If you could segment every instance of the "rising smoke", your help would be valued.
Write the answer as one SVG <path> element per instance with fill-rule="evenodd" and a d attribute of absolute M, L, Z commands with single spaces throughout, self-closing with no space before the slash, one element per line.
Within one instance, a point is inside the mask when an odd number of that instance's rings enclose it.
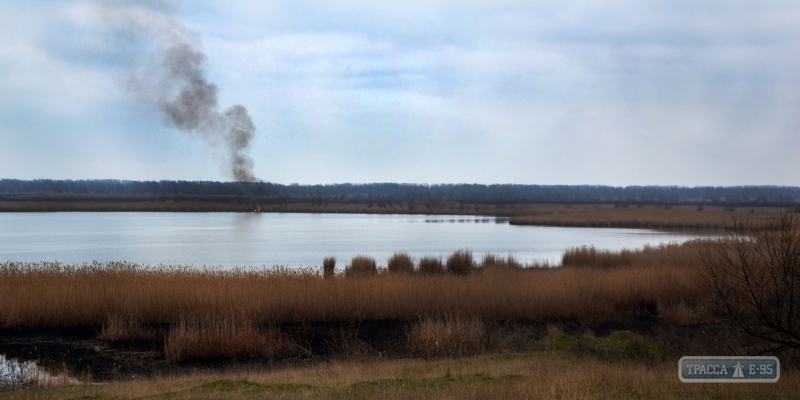
<path fill-rule="evenodd" d="M 163 2 L 142 0 L 138 1 L 123 1 L 101 7 L 105 19 L 110 23 L 126 54 L 125 58 L 131 62 L 134 68 L 129 68 L 128 86 L 139 100 L 155 106 L 164 116 L 167 124 L 202 139 L 223 157 L 226 173 L 237 182 L 252 182 L 257 180 L 252 171 L 254 163 L 248 153 L 257 129 L 244 105 L 235 105 L 223 112 L 219 108 L 217 86 L 208 80 L 205 69 L 207 59 L 194 33 L 168 14 L 168 8 Z"/>

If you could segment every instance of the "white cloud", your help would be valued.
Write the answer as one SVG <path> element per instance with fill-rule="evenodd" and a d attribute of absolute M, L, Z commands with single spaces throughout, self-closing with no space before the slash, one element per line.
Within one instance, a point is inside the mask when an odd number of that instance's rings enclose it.
<path fill-rule="evenodd" d="M 278 182 L 406 181 L 637 184 L 799 184 L 795 159 L 800 155 L 800 117 L 795 116 L 800 102 L 799 6 L 796 2 L 688 1 L 521 1 L 469 2 L 444 1 L 368 2 L 267 2 L 239 0 L 213 4 L 186 2 L 170 11 L 197 33 L 207 52 L 210 76 L 219 84 L 222 106 L 241 102 L 249 107 L 261 132 L 253 150 L 257 175 Z M 26 111 L 70 116 L 95 134 L 118 135 L 105 146 L 116 146 L 142 136 L 165 146 L 153 146 L 153 154 L 108 160 L 123 177 L 140 176 L 150 161 L 150 171 L 185 171 L 186 179 L 221 179 L 205 165 L 197 175 L 180 163 L 208 163 L 209 156 L 178 137 L 159 143 L 154 133 L 140 134 L 129 120 L 149 116 L 122 96 L 118 69 L 125 64 L 124 53 L 106 36 L 94 4 L 70 0 L 50 11 L 47 2 L 10 1 L 0 7 L 0 33 L 9 39 L 0 43 L 0 104 L 15 104 Z M 12 115 L 0 113 L 0 133 L 21 122 Z M 158 21 L 164 9 L 145 8 L 139 21 Z M 155 113 L 147 126 L 161 136 L 175 133 L 160 127 Z M 96 127 L 89 119 L 111 107 L 118 107 Z M 42 178 L 65 166 L 38 166 Z M 185 148 L 192 150 L 172 161 L 163 161 Z M 148 152 L 146 142 L 129 151 Z M 52 26 L 68 30 L 68 36 L 52 31 Z"/>

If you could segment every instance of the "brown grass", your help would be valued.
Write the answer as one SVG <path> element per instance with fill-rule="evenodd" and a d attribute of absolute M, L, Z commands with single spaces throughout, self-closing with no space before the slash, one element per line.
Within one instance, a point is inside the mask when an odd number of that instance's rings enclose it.
<path fill-rule="evenodd" d="M 475 264 L 472 253 L 467 250 L 459 250 L 449 256 L 446 263 L 446 268 L 448 272 L 457 275 L 467 275 L 475 268 Z"/>
<path fill-rule="evenodd" d="M 411 320 L 421 316 L 444 318 L 451 315 L 503 319 L 549 320 L 584 318 L 599 321 L 623 321 L 646 304 L 696 304 L 702 293 L 691 260 L 693 243 L 685 245 L 665 245 L 632 252 L 632 266 L 625 268 L 564 268 L 542 269 L 486 268 L 465 276 L 446 274 L 363 274 L 361 279 L 324 279 L 315 271 L 267 270 L 239 270 L 225 271 L 199 270 L 186 267 L 147 267 L 124 263 L 100 263 L 71 266 L 56 264 L 24 264 L 8 262 L 0 265 L 0 326 L 54 326 L 105 325 L 115 316 L 133 316 L 141 324 L 172 324 L 187 315 L 226 315 L 236 313 L 251 319 L 256 324 L 301 321 Z M 365 259 L 363 268 L 373 272 L 374 260 Z M 424 272 L 426 263 L 424 259 L 419 264 Z"/>
<path fill-rule="evenodd" d="M 395 253 L 388 261 L 387 268 L 390 273 L 414 273 L 414 262 L 408 254 L 404 253 Z"/>
<path fill-rule="evenodd" d="M 376 275 L 378 271 L 376 262 L 373 258 L 365 256 L 356 256 L 351 260 L 351 264 L 346 267 L 345 272 L 345 276 L 350 278 L 357 277 L 367 277 Z"/>
<path fill-rule="evenodd" d="M 263 357 L 272 356 L 283 352 L 287 349 L 287 345 L 277 330 L 270 328 L 260 331 L 256 330 L 252 321 L 245 317 L 239 317 L 234 314 L 222 316 L 183 317 L 175 326 L 171 327 L 165 339 L 164 351 L 166 359 L 171 362 L 177 363 L 185 361 L 197 361 L 221 359 L 233 359 L 241 357 Z"/>
<path fill-rule="evenodd" d="M 422 274 L 440 274 L 444 272 L 444 265 L 441 259 L 436 257 L 424 257 L 419 260 L 418 266 L 418 272 Z"/>
<path fill-rule="evenodd" d="M 326 278 L 333 278 L 335 275 L 336 257 L 328 257 L 323 260 L 323 276 Z"/>
<path fill-rule="evenodd" d="M 428 273 L 442 270 L 441 259 L 420 259 L 420 274 L 401 274 L 378 271 L 374 259 L 356 256 L 342 275 L 326 275 L 314 270 L 202 270 L 178 266 L 147 267 L 126 263 L 98 263 L 81 265 L 0 263 L 0 326 L 33 327 L 103 326 L 100 338 L 111 341 L 165 340 L 165 356 L 172 362 L 286 355 L 288 346 L 275 326 L 286 323 L 384 321 L 419 321 L 409 328 L 405 339 L 411 352 L 424 357 L 456 356 L 473 353 L 478 320 L 552 321 L 576 320 L 592 324 L 631 323 L 636 317 L 649 316 L 657 309 L 666 324 L 683 325 L 705 321 L 702 307 L 707 298 L 693 263 L 696 247 L 703 242 L 649 246 L 639 250 L 599 257 L 591 252 L 572 251 L 577 267 L 522 269 L 514 259 L 486 256 L 478 269 L 469 252 L 461 251 L 450 257 L 450 271 L 456 262 L 470 266 L 470 274 Z"/>
<path fill-rule="evenodd" d="M 509 255 L 505 258 L 496 255 L 490 254 L 486 254 L 482 259 L 480 265 L 481 268 L 508 268 L 521 269 L 526 267 L 521 263 L 513 256 Z M 531 268 L 541 268 L 537 265 Z"/>
<path fill-rule="evenodd" d="M 103 326 L 102 330 L 99 336 L 100 339 L 110 341 L 127 341 L 150 340 L 156 340 L 164 336 L 159 330 L 146 326 L 130 316 L 124 317 L 120 315 L 111 315 Z"/>
<path fill-rule="evenodd" d="M 322 203 L 259 204 L 263 213 L 348 213 L 371 214 L 425 214 L 490 216 L 511 217 L 511 224 L 530 225 L 588 227 L 613 227 L 671 229 L 720 229 L 733 214 L 745 214 L 756 221 L 779 213 L 782 207 L 757 207 L 735 208 L 720 206 L 710 206 L 676 205 L 668 208 L 663 205 L 632 205 L 624 208 L 614 204 L 461 204 L 444 202 L 434 207 L 428 208 L 418 204 L 396 203 L 382 207 L 359 203 Z M 201 201 L 157 202 L 141 201 L 79 201 L 71 202 L 49 201 L 0 201 L 0 212 L 102 211 L 239 212 L 253 212 L 254 205 L 229 202 Z"/>
<path fill-rule="evenodd" d="M 774 384 L 684 384 L 678 380 L 676 362 L 663 362 L 652 365 L 602 362 L 592 358 L 581 358 L 550 352 L 521 354 L 499 354 L 452 360 L 429 361 L 408 359 L 372 362 L 340 362 L 265 371 L 236 370 L 224 373 L 202 372 L 180 376 L 169 376 L 96 385 L 85 385 L 21 390 L 3 393 L 3 398 L 16 399 L 109 398 L 122 399 L 147 398 L 191 399 L 256 399 L 269 398 L 292 399 L 380 399 L 391 400 L 429 398 L 436 399 L 625 399 L 795 399 L 800 389 L 800 373 L 795 370 L 782 369 L 780 381 Z"/>
<path fill-rule="evenodd" d="M 449 318 L 435 319 L 428 318 L 415 322 L 407 329 L 405 343 L 410 354 L 429 359 L 443 357 L 460 357 L 477 354 L 487 346 L 487 331 L 483 322 L 478 319 Z"/>
<path fill-rule="evenodd" d="M 736 213 L 745 214 L 754 221 L 761 221 L 777 214 L 783 209 L 779 207 L 758 207 L 735 209 L 719 206 L 704 206 L 701 211 L 695 206 L 684 205 L 667 208 L 657 205 L 648 205 L 640 207 L 616 207 L 612 204 L 596 204 L 571 206 L 557 205 L 551 205 L 534 208 L 526 208 L 519 214 L 513 215 L 509 222 L 514 225 L 530 225 L 580 227 L 608 227 L 631 228 L 672 229 L 721 229 L 728 220 Z"/>

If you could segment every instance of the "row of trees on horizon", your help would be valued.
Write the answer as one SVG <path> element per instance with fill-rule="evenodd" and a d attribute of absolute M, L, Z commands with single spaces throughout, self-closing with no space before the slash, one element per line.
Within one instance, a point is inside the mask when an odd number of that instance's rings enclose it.
<path fill-rule="evenodd" d="M 607 203 L 612 202 L 680 204 L 770 205 L 775 206 L 792 205 L 800 201 L 800 187 L 782 186 L 685 187 L 679 186 L 631 186 L 621 187 L 594 185 L 453 184 L 430 184 L 386 183 L 354 184 L 349 183 L 316 185 L 283 184 L 264 182 L 166 181 L 92 180 L 30 180 L 0 179 L 0 200 L 77 200 L 90 198 L 107 199 L 117 196 L 129 197 L 166 196 L 190 196 L 196 199 L 200 196 L 222 198 L 237 197 L 267 199 L 272 198 L 292 202 L 310 201 L 343 202 L 391 201 L 396 202 L 450 201 L 464 203 Z"/>

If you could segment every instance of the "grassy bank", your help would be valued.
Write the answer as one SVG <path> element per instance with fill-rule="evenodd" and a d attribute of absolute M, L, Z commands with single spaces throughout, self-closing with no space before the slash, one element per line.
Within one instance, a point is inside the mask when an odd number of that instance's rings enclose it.
<path fill-rule="evenodd" d="M 773 207 L 752 207 L 736 209 L 732 207 L 712 206 L 667 206 L 663 205 L 631 206 L 621 206 L 617 204 L 606 204 L 604 205 L 587 205 L 552 207 L 540 210 L 535 210 L 528 214 L 516 215 L 511 218 L 510 223 L 516 225 L 531 225 L 577 227 L 608 227 L 631 228 L 670 229 L 719 229 L 724 227 L 726 222 L 730 222 L 731 216 L 742 215 L 756 222 L 765 220 L 778 214 L 782 209 Z"/>
<path fill-rule="evenodd" d="M 782 209 L 777 207 L 757 207 L 737 208 L 718 206 L 696 206 L 593 204 L 468 204 L 454 202 L 418 203 L 327 203 L 311 203 L 259 204 L 261 211 L 267 213 L 336 213 L 391 214 L 458 215 L 474 215 L 510 217 L 510 224 L 579 227 L 609 227 L 671 229 L 719 229 L 735 214 L 743 214 L 754 220 L 761 220 L 777 214 Z M 165 201 L 0 201 L 0 212 L 54 212 L 58 211 L 147 212 L 252 212 L 257 206 L 246 202 L 182 201 L 169 200 Z"/>
<path fill-rule="evenodd" d="M 431 361 L 409 360 L 350 362 L 337 362 L 310 367 L 290 368 L 273 371 L 242 370 L 218 374 L 202 373 L 104 384 L 46 388 L 0 393 L 0 398 L 17 399 L 105 398 L 236 399 L 267 398 L 296 399 L 370 399 L 374 398 L 393 399 L 427 398 L 448 399 L 526 398 L 595 399 L 632 399 L 655 398 L 696 399 L 722 398 L 727 399 L 782 399 L 795 397 L 800 389 L 800 375 L 795 371 L 782 371 L 780 382 L 773 384 L 683 384 L 678 379 L 675 361 L 645 364 L 633 362 L 606 362 L 591 358 L 578 357 L 558 351 L 544 351 L 524 354 L 499 354 L 452 360 Z"/>

